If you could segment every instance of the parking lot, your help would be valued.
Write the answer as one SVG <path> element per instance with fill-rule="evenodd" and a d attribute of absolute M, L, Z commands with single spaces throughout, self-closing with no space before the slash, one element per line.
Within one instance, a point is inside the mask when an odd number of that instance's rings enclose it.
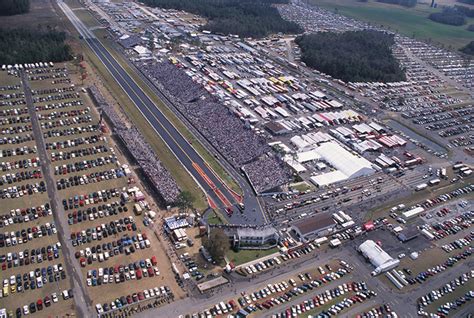
<path fill-rule="evenodd" d="M 2 171 L 1 186 L 6 209 L 2 217 L 2 276 L 5 280 L 1 305 L 16 314 L 17 307 L 24 314 L 42 310 L 45 316 L 50 312 L 63 315 L 74 312 L 72 280 L 68 275 L 69 270 L 79 269 L 81 282 L 95 312 L 110 313 L 123 307 L 132 310 L 134 304 L 158 306 L 184 294 L 176 284 L 169 259 L 153 230 L 143 225 L 143 216 L 135 215 L 133 207 L 136 202 L 150 208 L 157 206 L 140 189 L 139 179 L 132 171 L 121 151 L 114 143 L 107 125 L 101 121 L 86 91 L 73 85 L 77 79 L 74 69 L 67 66 L 44 66 L 25 70 L 35 112 L 48 160 L 54 191 L 47 191 L 47 184 L 44 180 L 41 157 L 37 141 L 31 137 L 32 127 L 18 71 L 2 72 L 0 79 L 12 83 L 2 87 L 2 131 L 4 141 L 0 146 L 2 153 Z M 63 256 L 64 248 L 69 248 L 74 264 L 67 264 Z M 67 247 L 59 243 L 57 234 L 65 236 Z M 66 225 L 66 229 L 56 227 L 55 218 Z M 55 210 L 50 202 L 52 193 L 57 201 Z M 137 290 L 136 295 L 125 290 Z M 28 305 L 28 312 L 23 309 L 24 305 Z M 13 297 L 20 292 L 23 297 Z M 16 135 L 15 142 L 10 136 Z"/>
<path fill-rule="evenodd" d="M 0 110 L 2 114 L 1 131 L 1 167 L 2 211 L 0 229 L 0 246 L 2 251 L 0 256 L 2 284 L 2 296 L 0 306 L 17 317 L 30 313 L 38 312 L 37 315 L 66 315 L 74 312 L 74 302 L 72 298 L 70 279 L 66 271 L 62 245 L 59 240 L 50 201 L 46 192 L 44 179 L 42 175 L 41 166 L 32 132 L 29 114 L 19 76 L 8 75 L 1 71 L 0 76 L 1 95 L 0 100 Z"/>

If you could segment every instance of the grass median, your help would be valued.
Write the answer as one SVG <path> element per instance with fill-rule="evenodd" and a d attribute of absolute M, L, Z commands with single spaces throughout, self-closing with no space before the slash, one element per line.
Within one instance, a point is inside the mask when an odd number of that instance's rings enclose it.
<path fill-rule="evenodd" d="M 237 266 L 263 257 L 274 253 L 278 252 L 278 248 L 270 248 L 272 249 L 262 250 L 240 250 L 236 252 L 231 249 L 227 254 L 227 258 Z"/>

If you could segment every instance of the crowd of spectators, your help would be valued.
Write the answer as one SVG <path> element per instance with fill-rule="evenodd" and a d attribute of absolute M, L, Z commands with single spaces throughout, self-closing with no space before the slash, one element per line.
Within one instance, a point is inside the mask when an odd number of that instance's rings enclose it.
<path fill-rule="evenodd" d="M 174 104 L 179 110 L 210 143 L 237 169 L 243 168 L 256 191 L 260 193 L 273 189 L 286 183 L 290 180 L 291 174 L 287 166 L 274 156 L 269 154 L 271 151 L 264 138 L 256 135 L 251 129 L 247 129 L 244 123 L 216 98 L 207 92 L 204 88 L 185 72 L 167 61 L 162 63 L 146 66 L 145 72 L 154 79 L 156 84 L 160 89 Z"/>
<path fill-rule="evenodd" d="M 287 167 L 283 162 L 271 154 L 266 154 L 261 156 L 256 160 L 243 166 L 242 168 L 247 175 L 252 185 L 257 193 L 265 192 L 287 183 L 291 180 L 291 173 Z"/>
<path fill-rule="evenodd" d="M 128 149 L 140 166 L 145 174 L 163 198 L 167 204 L 176 202 L 180 189 L 167 169 L 162 164 L 148 143 L 144 139 L 139 130 L 133 126 L 128 128 L 124 120 L 120 117 L 112 106 L 106 102 L 104 98 L 98 90 L 94 87 L 90 87 L 89 90 L 100 109 L 107 117 L 110 121 L 116 134 L 121 138 Z"/>
<path fill-rule="evenodd" d="M 147 65 L 146 72 L 157 81 L 158 86 L 165 88 L 162 91 L 174 104 L 179 110 L 208 141 L 235 167 L 238 169 L 243 165 L 258 157 L 264 153 L 269 149 L 263 138 L 258 136 L 251 129 L 246 129 L 243 122 L 235 116 L 213 96 L 208 93 L 202 86 L 197 83 L 183 71 L 167 62 L 164 62 L 159 64 Z"/>

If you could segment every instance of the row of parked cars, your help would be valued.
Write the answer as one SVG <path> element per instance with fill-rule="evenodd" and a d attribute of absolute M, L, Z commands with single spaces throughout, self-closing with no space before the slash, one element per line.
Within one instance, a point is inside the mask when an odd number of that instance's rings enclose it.
<path fill-rule="evenodd" d="M 245 267 L 245 272 L 250 275 L 266 270 L 276 265 L 279 265 L 283 262 L 278 258 L 280 257 L 274 257 L 269 259 L 268 259 Z"/>
<path fill-rule="evenodd" d="M 34 239 L 39 239 L 43 237 L 55 235 L 57 231 L 55 224 L 49 222 L 39 226 L 35 226 L 20 230 L 0 233 L 0 246 L 2 247 L 7 246 L 5 247 L 15 246 L 21 244 L 25 244 L 29 241 L 31 241 Z"/>
<path fill-rule="evenodd" d="M 459 196 L 470 193 L 474 190 L 474 184 L 472 184 L 465 186 L 465 187 L 454 190 L 449 193 L 442 194 L 435 198 L 426 200 L 421 206 L 425 208 L 429 208 L 442 203 L 453 199 Z"/>
<path fill-rule="evenodd" d="M 128 231 L 136 231 L 137 229 L 133 216 L 127 217 L 115 220 L 108 223 L 103 223 L 95 227 L 88 228 L 84 230 L 76 232 L 72 232 L 70 237 L 73 245 L 74 246 L 90 243 L 97 240 L 100 241 L 110 236 L 115 236 L 120 233 Z"/>
<path fill-rule="evenodd" d="M 75 253 L 76 258 L 79 258 L 80 265 L 83 267 L 96 261 L 102 262 L 106 261 L 110 258 L 116 256 L 120 254 L 124 254 L 129 255 L 136 252 L 136 250 L 144 249 L 148 248 L 152 245 L 149 240 L 144 238 L 142 234 L 138 233 L 138 234 L 131 237 L 127 234 L 122 236 L 120 239 L 100 245 L 85 248 L 80 250 Z"/>
<path fill-rule="evenodd" d="M 36 146 L 23 146 L 19 147 L 10 149 L 1 149 L 0 152 L 0 158 L 6 158 L 10 157 L 21 156 L 30 154 L 34 154 L 38 151 L 37 150 Z M 9 142 L 8 140 L 4 138 L 0 138 L 0 145 L 9 144 L 17 144 L 13 141 Z"/>
<path fill-rule="evenodd" d="M 63 151 L 55 152 L 50 152 L 51 162 L 53 162 L 66 160 L 68 161 L 72 159 L 77 158 L 99 154 L 105 153 L 109 152 L 109 148 L 105 145 L 96 145 L 98 146 L 94 146 L 86 148 L 82 148 L 64 152 Z"/>
<path fill-rule="evenodd" d="M 55 166 L 54 171 L 54 175 L 63 175 L 75 172 L 84 171 L 93 168 L 109 164 L 113 164 L 118 161 L 116 155 L 110 155 L 106 157 L 101 156 L 93 159 L 85 160 L 77 162 L 64 164 L 60 166 Z"/>
<path fill-rule="evenodd" d="M 89 173 L 91 174 L 85 174 L 81 176 L 72 176 L 66 179 L 62 178 L 56 181 L 57 190 L 64 190 L 64 189 L 76 186 L 86 185 L 90 183 L 97 183 L 109 180 L 120 178 L 125 176 L 125 173 L 121 167 L 117 169 L 112 169 L 104 171 Z"/>
<path fill-rule="evenodd" d="M 23 292 L 30 289 L 33 290 L 37 288 L 42 288 L 46 284 L 55 282 L 66 279 L 66 274 L 63 267 L 61 263 L 58 264 L 52 265 L 47 267 L 37 268 L 27 273 L 22 274 L 12 275 L 9 280 L 6 277 L 3 281 L 2 297 L 7 297 L 10 293 L 13 294 L 19 292 Z"/>
<path fill-rule="evenodd" d="M 27 158 L 13 161 L 4 161 L 0 162 L 0 167 L 1 171 L 5 172 L 7 171 L 21 169 L 26 169 L 32 167 L 36 168 L 40 166 L 40 161 L 39 157 L 35 157 L 31 158 Z"/>
<path fill-rule="evenodd" d="M 375 318 L 379 317 L 388 318 L 397 318 L 398 314 L 392 310 L 390 306 L 387 304 L 383 304 L 385 305 L 378 306 L 371 309 L 363 312 L 363 313 L 356 315 L 356 317 L 354 318 Z"/>
<path fill-rule="evenodd" d="M 446 244 L 442 246 L 442 249 L 448 253 L 449 253 L 456 249 L 461 249 L 465 247 L 470 245 L 472 243 L 470 243 L 474 237 L 474 233 L 471 233 L 467 235 L 466 234 L 465 238 L 461 238 L 454 241 L 450 243 Z"/>
<path fill-rule="evenodd" d="M 116 201 L 109 203 L 87 208 L 83 210 L 78 210 L 68 213 L 68 224 L 70 225 L 88 221 L 93 221 L 99 218 L 109 217 L 110 216 L 117 215 L 124 212 L 128 212 L 128 208 L 123 201 Z"/>
<path fill-rule="evenodd" d="M 148 289 L 123 296 L 109 303 L 101 304 L 99 303 L 95 305 L 96 310 L 98 314 L 102 314 L 119 309 L 123 308 L 125 306 L 140 302 L 146 300 L 156 298 L 169 299 L 173 299 L 174 296 L 171 290 L 168 286 L 161 286 Z"/>
<path fill-rule="evenodd" d="M 97 131 L 98 126 L 94 125 L 90 125 L 86 126 L 81 126 L 69 128 L 61 129 L 56 129 L 50 130 L 43 132 L 43 135 L 45 139 L 50 138 L 54 138 L 66 136 L 77 135 L 81 134 L 94 132 Z"/>
<path fill-rule="evenodd" d="M 72 148 L 78 147 L 82 145 L 89 145 L 101 142 L 102 141 L 106 140 L 106 137 L 105 137 L 101 135 L 91 135 L 93 136 L 82 137 L 78 137 L 71 139 L 59 141 L 50 142 L 46 142 L 45 146 L 47 150 L 56 150 Z"/>
<path fill-rule="evenodd" d="M 46 260 L 51 261 L 59 258 L 59 252 L 61 248 L 61 245 L 58 241 L 56 244 L 30 249 L 26 249 L 22 251 L 16 252 L 9 252 L 5 254 L 0 255 L 0 261 L 2 270 L 4 271 L 11 268 L 22 266 L 27 266 L 31 264 L 37 263 L 41 263 Z"/>
<path fill-rule="evenodd" d="M 14 224 L 25 223 L 36 220 L 41 217 L 46 217 L 53 214 L 49 203 L 35 207 L 24 208 L 20 209 L 12 209 L 9 214 L 4 214 L 0 216 L 0 228 L 6 227 Z"/>
<path fill-rule="evenodd" d="M 20 198 L 24 196 L 29 196 L 37 193 L 41 193 L 46 192 L 46 186 L 44 181 L 40 181 L 32 184 L 28 183 L 23 185 L 11 186 L 6 188 L 0 189 L 0 199 L 9 199 Z"/>
<path fill-rule="evenodd" d="M 456 217 L 451 218 L 442 222 L 436 223 L 431 226 L 433 230 L 432 233 L 436 239 L 441 239 L 451 235 L 454 235 L 465 229 L 469 228 L 472 225 L 474 217 L 474 212 L 468 211 Z"/>
<path fill-rule="evenodd" d="M 35 313 L 42 310 L 49 307 L 53 304 L 57 303 L 59 300 L 57 293 L 52 293 L 51 296 L 45 296 L 44 298 L 40 298 L 35 302 L 30 303 L 29 305 L 25 305 L 16 309 L 16 318 L 21 318 L 23 314 L 24 316 Z M 62 293 L 64 299 L 64 295 L 67 295 L 68 298 L 72 297 L 72 291 L 64 290 Z"/>
<path fill-rule="evenodd" d="M 61 100 L 78 98 L 80 97 L 79 93 L 75 92 L 73 93 L 69 93 L 61 94 L 63 93 L 58 94 L 45 96 L 35 97 L 34 96 L 33 101 L 35 104 L 40 103 L 44 103 L 44 102 Z"/>
<path fill-rule="evenodd" d="M 98 192 L 93 192 L 89 194 L 81 195 L 76 195 L 67 199 L 63 199 L 62 203 L 65 210 L 69 210 L 76 209 L 89 205 L 97 204 L 101 202 L 105 203 L 112 198 L 120 196 L 120 191 L 115 188 L 110 189 L 106 189 L 97 191 Z"/>
<path fill-rule="evenodd" d="M 40 169 L 35 169 L 31 171 L 21 171 L 13 173 L 5 174 L 0 177 L 0 186 L 13 184 L 14 183 L 25 181 L 25 180 L 40 179 L 42 178 L 42 173 Z"/>
<path fill-rule="evenodd" d="M 421 284 L 428 279 L 428 278 L 444 271 L 449 267 L 451 267 L 461 260 L 470 257 L 474 249 L 473 247 L 468 247 L 466 250 L 457 255 L 450 257 L 442 264 L 435 266 L 431 268 L 426 271 L 421 272 L 414 278 L 407 278 L 407 281 L 411 284 L 419 283 Z"/>
<path fill-rule="evenodd" d="M 103 284 L 114 283 L 120 283 L 131 280 L 140 280 L 144 277 L 150 277 L 159 276 L 160 272 L 157 266 L 157 261 L 156 256 L 152 256 L 152 258 L 138 261 L 124 265 L 119 265 L 108 267 L 88 270 L 87 275 L 87 286 L 99 286 Z"/>
<path fill-rule="evenodd" d="M 439 288 L 431 291 L 427 294 L 423 296 L 418 299 L 419 315 L 428 315 L 425 310 L 425 308 L 432 303 L 437 301 L 448 295 L 453 293 L 459 287 L 470 283 L 470 280 L 474 278 L 474 270 L 469 271 L 471 272 L 464 273 L 458 277 Z M 444 315 L 448 315 L 450 310 L 453 309 L 450 303 L 439 307 L 438 312 Z M 461 300 L 455 305 L 459 306 L 470 300 L 474 297 L 474 293 L 471 291 L 464 296 L 467 296 L 467 299 Z"/>

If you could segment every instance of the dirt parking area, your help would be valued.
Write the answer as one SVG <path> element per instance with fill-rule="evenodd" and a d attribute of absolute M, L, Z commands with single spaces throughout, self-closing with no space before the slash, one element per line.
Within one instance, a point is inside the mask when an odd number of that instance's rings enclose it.
<path fill-rule="evenodd" d="M 64 271 L 60 271 L 59 267 L 64 267 L 64 260 L 62 250 L 57 244 L 59 240 L 58 235 L 54 227 L 54 220 L 49 205 L 49 199 L 47 193 L 25 194 L 15 198 L 1 197 L 0 223 L 0 242 L 1 248 L 0 257 L 2 285 L 0 304 L 0 308 L 5 308 L 9 315 L 15 315 L 18 309 L 25 315 L 24 306 L 28 306 L 28 312 L 36 311 L 36 315 L 45 317 L 58 315 L 65 316 L 74 313 L 74 304 L 72 299 L 64 300 L 61 296 L 62 291 L 70 289 L 69 279 Z M 29 172 L 36 173 L 42 168 L 37 164 L 37 153 L 33 151 L 36 145 L 34 140 L 29 140 L 30 131 L 19 131 L 10 134 L 7 130 L 20 129 L 24 130 L 30 125 L 28 121 L 21 123 L 11 121 L 16 117 L 27 118 L 28 114 L 24 99 L 19 77 L 7 75 L 3 70 L 0 74 L 0 109 L 2 122 L 0 152 L 0 189 L 5 190 L 17 186 L 26 186 L 33 183 L 39 183 L 44 180 L 40 174 L 31 179 L 21 178 Z M 53 303 L 52 294 L 56 294 L 58 301 Z M 36 305 L 39 300 L 42 306 Z M 56 265 L 58 270 L 53 270 Z"/>
<path fill-rule="evenodd" d="M 184 292 L 178 285 L 164 246 L 151 227 L 144 226 L 144 214 L 135 216 L 134 207 L 138 202 L 147 210 L 153 210 L 158 216 L 162 213 L 152 198 L 146 192 L 135 172 L 135 167 L 129 164 L 122 152 L 117 146 L 105 122 L 100 122 L 100 116 L 79 79 L 80 74 L 76 65 L 62 64 L 28 73 L 34 104 L 49 157 L 59 200 L 60 211 L 51 211 L 49 199 L 40 166 L 18 166 L 17 161 L 34 161 L 37 156 L 36 141 L 25 137 L 33 134 L 28 120 L 19 123 L 6 121 L 0 123 L 6 127 L 19 127 L 25 130 L 13 135 L 23 139 L 12 144 L 11 134 L 2 133 L 0 165 L 1 188 L 11 194 L 9 187 L 38 183 L 40 192 L 25 194 L 16 198 L 0 197 L 4 207 L 0 214 L 3 222 L 0 230 L 2 234 L 2 278 L 7 280 L 1 287 L 0 307 L 15 316 L 18 307 L 25 314 L 22 307 L 56 293 L 60 301 L 47 307 L 34 305 L 38 317 L 75 315 L 73 299 L 64 300 L 60 293 L 71 288 L 61 248 L 57 249 L 58 233 L 54 223 L 53 213 L 58 213 L 69 225 L 71 236 L 65 239 L 75 241 L 71 252 L 80 268 L 86 289 L 93 306 L 97 304 L 109 304 L 119 298 L 154 288 L 166 287 L 168 297 L 160 298 L 155 306 L 174 298 L 184 297 Z M 29 117 L 18 77 L 2 72 L 0 76 L 0 102 L 8 100 L 1 104 L 2 119 L 9 117 Z M 26 208 L 49 207 L 49 214 L 19 222 L 8 221 L 18 214 L 25 214 Z M 32 290 L 28 282 L 28 290 L 24 289 L 24 278 L 28 280 L 32 270 L 34 280 L 37 267 L 39 276 L 43 277 L 43 266 L 45 274 L 43 286 Z M 25 252 L 30 256 L 43 249 L 46 253 L 41 262 L 24 264 Z M 26 171 L 39 172 L 34 180 L 10 179 Z M 48 228 L 45 235 L 28 240 L 28 234 L 40 231 L 42 227 Z M 103 272 L 105 268 L 112 270 L 110 282 L 104 283 Z M 53 265 L 60 265 L 58 272 L 59 277 L 56 281 Z M 152 274 L 145 261 L 153 258 Z M 34 150 L 19 154 L 18 147 Z M 134 274 L 128 268 L 130 263 L 135 263 Z M 127 265 L 127 275 L 118 268 Z M 50 281 L 48 265 L 52 267 L 52 278 Z M 109 257 L 103 258 L 106 249 L 110 252 Z M 127 200 L 123 198 L 122 193 L 130 194 Z M 18 93 L 18 98 L 12 98 L 11 93 Z M 10 235 L 15 236 L 15 243 L 11 240 Z M 25 243 L 18 243 L 25 236 Z"/>

